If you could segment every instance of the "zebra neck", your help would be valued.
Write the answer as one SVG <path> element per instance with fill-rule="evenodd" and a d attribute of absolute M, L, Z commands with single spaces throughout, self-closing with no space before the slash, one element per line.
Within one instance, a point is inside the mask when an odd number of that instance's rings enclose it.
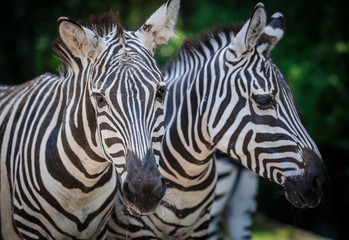
<path fill-rule="evenodd" d="M 91 94 L 87 86 L 79 86 L 80 90 L 80 94 L 78 94 L 69 100 L 69 103 L 65 110 L 63 127 L 59 139 L 63 141 L 59 146 L 64 146 L 64 142 L 69 143 L 70 147 L 75 152 L 75 156 L 71 158 L 78 162 L 79 168 L 84 171 L 84 174 L 88 173 L 90 175 L 98 175 L 105 171 L 111 164 L 104 159 L 103 156 L 97 134 L 97 124 L 94 109 L 91 100 Z"/>
<path fill-rule="evenodd" d="M 165 123 L 166 127 L 163 144 L 163 151 L 165 156 L 170 164 L 175 162 L 179 165 L 173 169 L 183 168 L 179 172 L 183 171 L 183 176 L 187 175 L 188 179 L 195 181 L 200 179 L 205 172 L 206 174 L 212 163 L 211 158 L 214 150 L 211 138 L 208 132 L 208 118 L 209 116 L 207 102 L 209 96 L 207 94 L 207 87 L 210 83 L 208 79 L 204 79 L 205 70 L 205 64 L 202 63 L 197 66 L 186 65 L 179 67 L 179 72 L 173 72 L 165 76 L 168 80 L 169 92 L 166 96 L 167 98 Z"/>
<path fill-rule="evenodd" d="M 180 109 L 166 128 L 163 140 L 162 149 L 163 158 L 162 167 L 174 177 L 173 181 L 178 181 L 174 179 L 183 179 L 179 182 L 188 181 L 189 185 L 195 184 L 199 181 L 201 181 L 204 176 L 210 174 L 208 169 L 212 168 L 212 161 L 210 161 L 213 150 L 208 140 L 206 140 L 208 136 L 205 130 L 202 130 L 202 120 L 198 113 L 188 114 L 187 107 L 182 106 L 182 111 Z M 177 177 L 176 174 L 182 175 Z"/>

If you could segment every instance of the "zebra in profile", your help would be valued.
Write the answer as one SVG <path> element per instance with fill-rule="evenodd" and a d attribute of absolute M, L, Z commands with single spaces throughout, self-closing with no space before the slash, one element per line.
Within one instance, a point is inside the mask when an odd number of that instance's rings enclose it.
<path fill-rule="evenodd" d="M 284 187 L 287 199 L 298 208 L 314 207 L 318 204 L 329 181 L 325 166 L 316 145 L 303 126 L 298 116 L 291 91 L 283 75 L 270 58 L 270 52 L 284 34 L 284 20 L 282 15 L 278 13 L 274 14 L 267 26 L 264 5 L 259 2 L 252 12 L 251 16 L 239 31 L 232 27 L 225 27 L 204 35 L 200 40 L 186 40 L 165 70 L 164 75 L 168 90 L 166 97 L 165 131 L 162 143 L 160 171 L 167 181 L 167 191 L 156 212 L 144 216 L 134 215 L 122 209 L 123 199 L 119 196 L 108 229 L 110 239 L 164 239 L 165 235 L 173 239 L 207 239 L 214 236 L 209 232 L 210 212 L 215 196 L 215 188 L 217 180 L 216 164 L 212 157 L 215 152 L 219 150 L 238 160 L 243 166 L 274 183 Z"/>
<path fill-rule="evenodd" d="M 125 31 L 119 21 L 117 13 L 110 11 L 99 16 L 93 16 L 82 25 L 64 16 L 58 19 L 58 37 L 53 44 L 53 48 L 63 61 L 59 77 L 48 73 L 42 75 L 31 81 L 18 86 L 1 87 L 0 99 L 1 213 L 1 239 L 102 239 L 106 237 L 106 225 L 116 200 L 117 191 L 124 196 L 128 208 L 137 213 L 150 213 L 155 209 L 166 190 L 166 185 L 158 169 L 160 143 L 164 130 L 163 96 L 165 85 L 161 72 L 153 56 L 156 48 L 165 43 L 173 36 L 179 8 L 179 0 L 173 0 L 163 4 L 138 31 Z"/>

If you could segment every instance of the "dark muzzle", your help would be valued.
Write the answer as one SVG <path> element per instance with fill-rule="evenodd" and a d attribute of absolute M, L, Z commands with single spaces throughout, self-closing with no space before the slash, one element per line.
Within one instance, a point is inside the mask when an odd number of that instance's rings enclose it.
<path fill-rule="evenodd" d="M 153 151 L 149 150 L 144 158 L 145 159 L 140 160 L 135 154 L 131 153 L 127 153 L 127 169 L 128 171 L 126 179 L 122 187 L 123 195 L 128 203 L 136 213 L 141 214 L 145 214 L 153 212 L 155 210 L 166 191 L 166 186 L 165 179 L 161 175 L 158 169 Z"/>
<path fill-rule="evenodd" d="M 286 179 L 284 187 L 286 192 L 285 193 L 288 200 L 290 202 L 295 206 L 301 208 L 309 207 L 310 208 L 317 206 L 320 202 L 322 198 L 323 194 L 325 190 L 329 185 L 330 181 L 326 168 L 321 158 L 313 151 L 309 149 L 305 149 L 303 154 L 305 163 L 305 171 L 304 175 L 292 177 Z"/>

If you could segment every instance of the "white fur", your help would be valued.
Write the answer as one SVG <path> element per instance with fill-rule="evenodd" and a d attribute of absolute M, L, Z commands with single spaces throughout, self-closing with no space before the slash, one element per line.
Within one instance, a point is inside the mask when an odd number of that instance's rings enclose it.
<path fill-rule="evenodd" d="M 263 31 L 265 27 L 266 23 L 266 15 L 265 11 L 264 6 L 262 3 L 258 3 L 255 7 L 253 11 L 253 14 L 249 20 L 245 23 L 243 27 L 236 36 L 233 43 L 235 52 L 241 54 L 252 49 L 256 43 Z"/>
<path fill-rule="evenodd" d="M 277 40 L 279 40 L 283 37 L 284 31 L 282 29 L 276 28 L 278 29 L 273 29 L 272 27 L 268 26 L 264 29 L 264 33 L 268 35 L 273 36 L 277 38 Z"/>
<path fill-rule="evenodd" d="M 139 39 L 144 43 L 145 47 L 149 50 L 151 54 L 155 54 L 154 53 L 157 47 L 166 43 L 173 37 L 176 35 L 174 30 L 178 15 L 180 0 L 170 0 L 160 7 L 157 11 L 153 13 L 145 23 L 137 32 Z"/>
<path fill-rule="evenodd" d="M 93 31 L 85 27 L 79 25 L 70 21 L 67 17 L 62 17 L 58 19 L 59 23 L 59 33 L 61 38 L 65 44 L 72 52 L 74 54 L 78 57 L 84 57 L 88 58 L 95 59 L 97 55 L 101 52 L 101 47 L 100 43 L 99 38 Z"/>
<path fill-rule="evenodd" d="M 268 55 L 270 55 L 270 53 L 274 48 L 277 43 L 281 40 L 283 36 L 285 31 L 285 27 L 284 22 L 284 18 L 282 14 L 277 12 L 272 15 L 270 23 L 264 29 L 262 34 L 265 35 L 273 37 L 268 41 L 261 41 L 257 47 L 257 49 L 260 53 L 264 53 Z M 276 21 L 280 24 L 278 27 L 273 26 L 273 22 L 275 25 Z"/>
<path fill-rule="evenodd" d="M 283 14 L 279 13 L 281 12 L 277 12 L 275 13 L 270 17 L 273 18 L 281 18 L 279 17 L 283 18 Z"/>

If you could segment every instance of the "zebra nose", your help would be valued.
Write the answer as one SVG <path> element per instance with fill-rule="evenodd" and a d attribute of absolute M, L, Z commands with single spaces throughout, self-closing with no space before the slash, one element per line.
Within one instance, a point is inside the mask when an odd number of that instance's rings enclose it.
<path fill-rule="evenodd" d="M 158 186 L 159 187 L 154 189 L 153 197 L 154 195 L 154 200 L 156 201 L 160 201 L 164 196 L 167 188 L 166 185 L 166 181 L 165 179 L 161 177 L 161 179 L 158 185 Z"/>
<path fill-rule="evenodd" d="M 122 187 L 124 197 L 136 213 L 140 214 L 144 214 L 152 212 L 155 210 L 158 204 L 165 194 L 166 190 L 166 183 L 164 178 L 160 177 L 156 182 L 147 180 L 145 181 L 143 177 L 141 181 L 134 181 L 126 180 L 123 184 L 123 189 Z"/>
<path fill-rule="evenodd" d="M 128 169 L 127 176 L 122 186 L 122 191 L 125 198 L 130 207 L 138 213 L 149 213 L 155 210 L 166 191 L 166 180 L 162 177 L 156 164 L 155 158 L 151 151 L 146 154 L 146 155 L 142 161 L 141 161 L 133 156 L 132 158 L 128 158 Z"/>
<path fill-rule="evenodd" d="M 330 181 L 329 179 L 326 175 L 320 174 L 318 175 L 312 176 L 310 182 L 310 187 L 311 187 L 313 192 L 319 192 L 325 190 L 328 186 Z"/>
<path fill-rule="evenodd" d="M 123 185 L 123 193 L 126 199 L 131 202 L 135 202 L 136 200 L 136 191 L 134 186 L 130 182 L 126 180 Z"/>
<path fill-rule="evenodd" d="M 138 201 L 146 201 L 148 197 L 152 200 L 157 202 L 161 200 L 164 195 L 166 191 L 166 182 L 164 178 L 160 177 L 156 182 L 152 181 L 140 182 L 138 181 L 134 182 L 127 180 L 124 182 L 123 187 L 123 192 L 128 201 L 135 203 Z"/>
<path fill-rule="evenodd" d="M 313 151 L 309 149 L 305 149 L 303 155 L 305 163 L 305 168 L 304 174 L 298 176 L 294 176 L 286 178 L 284 186 L 287 199 L 295 206 L 301 208 L 307 207 L 312 208 L 318 205 L 322 198 L 324 192 L 329 185 L 330 181 L 326 168 L 321 158 Z"/>
<path fill-rule="evenodd" d="M 319 191 L 322 187 L 321 186 L 323 185 L 321 180 L 320 182 L 319 176 L 316 176 L 312 178 L 311 182 L 311 186 L 314 192 L 315 192 Z"/>
<path fill-rule="evenodd" d="M 305 175 L 308 175 L 308 186 L 310 190 L 314 193 L 320 193 L 324 191 L 328 186 L 330 182 L 329 176 L 328 176 L 326 168 L 322 160 L 315 152 L 310 150 L 311 149 L 306 149 L 304 152 L 304 156 L 306 163 Z"/>

